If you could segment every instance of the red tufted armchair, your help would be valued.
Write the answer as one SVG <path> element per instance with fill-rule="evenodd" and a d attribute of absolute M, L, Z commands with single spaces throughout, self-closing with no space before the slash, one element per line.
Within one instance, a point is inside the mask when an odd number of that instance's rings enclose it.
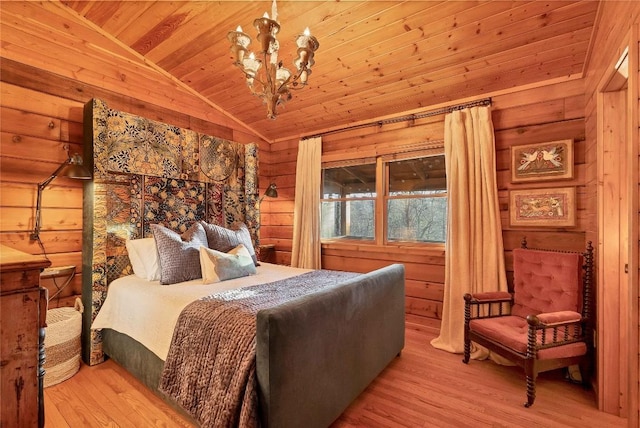
<path fill-rule="evenodd" d="M 465 328 L 464 363 L 469 363 L 471 340 L 523 367 L 526 377 L 527 400 L 524 407 L 529 407 L 534 403 L 536 378 L 538 373 L 572 365 L 579 364 L 583 385 L 588 386 L 591 364 L 591 286 L 593 271 L 593 248 L 589 242 L 585 253 L 574 253 L 528 249 L 524 238 L 521 249 L 513 249 L 514 281 L 513 293 L 499 292 L 465 294 Z"/>

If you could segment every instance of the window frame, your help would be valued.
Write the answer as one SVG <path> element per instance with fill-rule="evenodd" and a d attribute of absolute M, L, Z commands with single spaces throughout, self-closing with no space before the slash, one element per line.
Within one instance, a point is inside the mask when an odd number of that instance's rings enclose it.
<path fill-rule="evenodd" d="M 372 198 L 359 198 L 355 200 L 374 200 L 374 240 L 346 237 L 320 238 L 323 244 L 336 243 L 379 246 L 405 247 L 410 246 L 426 248 L 444 249 L 446 241 L 445 235 L 445 242 L 431 242 L 388 240 L 388 201 L 396 199 L 423 199 L 425 195 L 391 196 L 389 190 L 389 162 L 414 159 L 435 156 L 444 156 L 444 145 L 440 143 L 423 149 L 387 154 L 381 154 L 364 158 L 339 161 L 323 162 L 322 169 L 360 165 L 370 163 L 375 159 L 376 169 L 376 196 Z M 320 205 L 324 202 L 341 202 L 355 199 L 349 198 L 327 199 L 323 198 L 323 191 L 321 187 L 321 196 Z M 433 198 L 448 197 L 448 187 L 445 192 L 427 196 Z M 324 187 L 324 173 L 320 183 Z"/>

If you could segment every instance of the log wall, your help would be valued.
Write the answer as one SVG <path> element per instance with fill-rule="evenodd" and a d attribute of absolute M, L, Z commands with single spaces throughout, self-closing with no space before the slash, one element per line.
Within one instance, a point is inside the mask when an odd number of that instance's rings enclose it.
<path fill-rule="evenodd" d="M 512 281 L 511 249 L 519 246 L 521 239 L 525 234 L 531 247 L 572 250 L 584 250 L 585 234 L 590 214 L 585 211 L 589 198 L 585 188 L 586 170 L 585 160 L 584 79 L 577 79 L 535 88 L 524 89 L 493 96 L 492 115 L 496 138 L 498 187 L 508 278 Z M 366 271 L 395 262 L 404 263 L 407 269 L 406 308 L 408 321 L 430 328 L 439 328 L 442 310 L 444 274 L 444 246 L 381 246 L 332 242 L 322 245 L 322 266 L 329 269 Z M 264 200 L 265 208 L 262 219 L 262 240 L 276 245 L 276 257 L 279 263 L 289 263 L 291 254 L 295 175 L 298 140 L 274 142 L 268 157 L 262 159 L 263 172 L 277 183 L 279 194 L 278 200 Z M 444 115 L 415 121 L 329 134 L 323 138 L 323 159 L 356 157 L 382 147 L 387 151 L 394 147 L 401 151 L 408 146 L 417 147 L 444 138 Z M 511 189 L 560 187 L 573 186 L 577 188 L 577 226 L 569 228 L 518 228 L 509 226 L 508 196 Z M 550 141 L 571 138 L 574 142 L 575 166 L 574 179 L 511 184 L 510 147 L 514 145 Z"/>

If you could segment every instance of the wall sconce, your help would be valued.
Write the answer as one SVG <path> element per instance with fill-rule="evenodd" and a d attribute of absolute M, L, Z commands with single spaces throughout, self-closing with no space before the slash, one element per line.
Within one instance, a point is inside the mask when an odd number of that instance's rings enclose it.
<path fill-rule="evenodd" d="M 276 198 L 278 197 L 277 188 L 275 183 L 271 183 L 268 187 L 263 195 L 259 200 L 260 203 L 265 197 Z"/>
<path fill-rule="evenodd" d="M 62 163 L 46 180 L 38 184 L 35 225 L 34 229 L 30 236 L 30 240 L 36 240 L 40 242 L 39 234 L 41 226 L 41 205 L 42 193 L 47 186 L 58 176 L 64 176 L 75 179 L 87 180 L 92 178 L 91 173 L 82 165 L 83 161 L 79 154 L 74 154 L 73 156 L 69 156 L 67 160 Z"/>

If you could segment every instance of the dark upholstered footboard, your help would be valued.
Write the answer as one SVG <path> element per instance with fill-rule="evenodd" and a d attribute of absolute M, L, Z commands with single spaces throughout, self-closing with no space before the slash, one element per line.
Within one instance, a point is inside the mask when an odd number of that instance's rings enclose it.
<path fill-rule="evenodd" d="M 259 312 L 257 319 L 257 374 L 259 387 L 261 412 L 264 426 L 281 428 L 292 427 L 325 427 L 331 424 L 404 347 L 405 317 L 404 265 L 395 264 L 347 281 L 338 286 Z"/>
<path fill-rule="evenodd" d="M 126 335 L 110 329 L 102 329 L 104 353 L 128 371 L 149 388 L 153 391 L 157 391 L 158 386 L 164 363 L 159 357 L 149 350 L 143 345 Z"/>

